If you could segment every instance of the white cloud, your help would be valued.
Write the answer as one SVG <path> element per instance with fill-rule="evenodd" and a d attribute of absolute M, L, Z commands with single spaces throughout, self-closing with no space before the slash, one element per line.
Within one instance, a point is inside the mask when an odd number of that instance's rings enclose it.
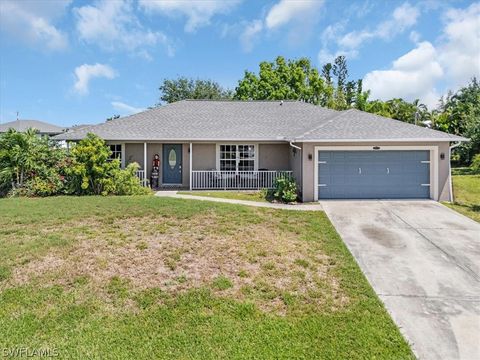
<path fill-rule="evenodd" d="M 361 46 L 365 41 L 376 38 L 380 38 L 386 40 L 390 39 L 415 25 L 420 14 L 419 10 L 407 2 L 394 9 L 392 16 L 387 20 L 382 22 L 376 26 L 374 30 L 365 29 L 360 31 L 353 31 L 346 34 L 339 38 L 338 43 L 342 48 L 355 49 Z"/>
<path fill-rule="evenodd" d="M 166 1 L 146 0 L 139 0 L 139 4 L 148 12 L 154 13 L 152 12 L 162 13 L 168 16 L 184 16 L 188 19 L 185 25 L 185 31 L 190 32 L 194 32 L 199 28 L 210 24 L 211 18 L 218 14 L 223 14 L 227 13 L 240 3 L 240 0 L 209 0 L 195 1 L 173 0 Z"/>
<path fill-rule="evenodd" d="M 110 51 L 117 50 L 125 50 L 136 54 L 146 58 L 152 58 L 144 47 L 153 47 L 158 44 L 165 46 L 168 55 L 173 56 L 174 50 L 169 38 L 163 33 L 144 28 L 134 13 L 133 5 L 131 0 L 125 0 L 113 1 L 103 0 L 95 3 L 95 5 L 87 5 L 73 9 L 76 16 L 76 27 L 80 38 L 86 42 L 99 45 L 102 48 Z"/>
<path fill-rule="evenodd" d="M 436 106 L 440 94 L 445 92 L 449 89 L 455 90 L 460 86 L 465 84 L 473 76 L 480 76 L 480 20 L 480 3 L 475 3 L 464 9 L 449 9 L 445 15 L 445 25 L 439 44 L 435 46 L 425 41 L 417 44 L 416 48 L 410 51 L 393 62 L 391 69 L 385 70 L 376 70 L 367 74 L 364 79 L 364 88 L 371 90 L 373 98 L 387 99 L 394 97 L 401 97 L 410 101 L 418 98 L 431 107 Z"/>
<path fill-rule="evenodd" d="M 138 108 L 127 104 L 122 102 L 116 101 L 112 101 L 111 104 L 114 109 L 121 112 L 128 114 L 132 114 L 144 111 L 146 109 L 142 108 Z"/>
<path fill-rule="evenodd" d="M 107 65 L 97 63 L 93 65 L 88 64 L 84 64 L 75 68 L 74 72 L 76 80 L 73 88 L 75 92 L 81 95 L 86 95 L 89 91 L 89 84 L 91 79 L 101 77 L 109 79 L 114 79 L 117 75 L 113 68 Z"/>
<path fill-rule="evenodd" d="M 446 25 L 443 32 L 443 43 L 438 46 L 440 60 L 446 71 L 447 76 L 451 79 L 452 85 L 456 87 L 465 83 L 473 76 L 480 77 L 480 3 L 476 3 L 463 10 L 459 9 L 451 9 L 446 12 L 445 17 Z"/>
<path fill-rule="evenodd" d="M 271 8 L 266 17 L 265 24 L 268 29 L 276 28 L 286 24 L 294 20 L 303 20 L 317 10 L 323 6 L 323 0 L 281 0 Z"/>
<path fill-rule="evenodd" d="M 433 45 L 428 42 L 421 42 L 417 47 L 393 62 L 391 70 L 376 70 L 369 73 L 364 77 L 364 88 L 371 90 L 371 98 L 385 100 L 397 97 L 400 97 L 410 101 L 419 98 L 430 106 L 435 105 L 438 99 L 438 95 L 435 89 L 435 84 L 443 75 L 443 68 L 437 60 L 438 55 Z"/>
<path fill-rule="evenodd" d="M 55 20 L 64 14 L 66 8 L 72 0 L 46 1 L 39 0 L 35 1 L 20 1 L 2 0 L 0 3 L 0 29 L 7 32 L 24 41 L 51 50 L 60 50 L 65 49 L 68 45 L 68 36 L 52 24 Z"/>
<path fill-rule="evenodd" d="M 263 29 L 263 22 L 260 20 L 254 20 L 246 25 L 243 31 L 240 36 L 240 41 L 244 50 L 244 51 L 248 52 L 252 50 L 253 48 L 253 44 L 257 36 Z"/>

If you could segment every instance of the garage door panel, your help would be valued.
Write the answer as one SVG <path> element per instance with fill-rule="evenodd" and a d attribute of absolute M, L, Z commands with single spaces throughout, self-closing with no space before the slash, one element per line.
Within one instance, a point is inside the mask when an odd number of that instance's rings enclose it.
<path fill-rule="evenodd" d="M 326 186 L 318 186 L 319 198 L 418 198 L 428 198 L 430 194 L 430 187 L 421 185 L 430 183 L 430 166 L 429 162 L 430 151 L 319 151 L 318 177 L 319 183 Z"/>

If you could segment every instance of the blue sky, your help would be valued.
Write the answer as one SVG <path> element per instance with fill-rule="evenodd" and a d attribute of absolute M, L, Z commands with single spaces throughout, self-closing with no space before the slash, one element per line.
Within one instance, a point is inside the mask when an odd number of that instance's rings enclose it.
<path fill-rule="evenodd" d="M 309 57 L 314 65 L 319 67 L 339 54 L 346 54 L 351 79 L 363 78 L 365 86 L 371 90 L 373 98 L 403 97 L 408 100 L 419 98 L 433 108 L 439 96 L 468 82 L 471 77 L 480 75 L 480 3 L 460 0 L 393 1 L 299 0 L 211 0 L 185 1 L 124 0 L 85 1 L 77 0 L 26 0 L 20 1 L 0 0 L 0 122 L 15 120 L 17 110 L 20 118 L 42 120 L 64 126 L 87 123 L 98 123 L 115 114 L 127 115 L 157 104 L 159 96 L 158 88 L 163 79 L 184 76 L 216 80 L 225 87 L 234 88 L 246 69 L 256 72 L 261 61 L 272 60 L 279 54 L 288 58 Z"/>

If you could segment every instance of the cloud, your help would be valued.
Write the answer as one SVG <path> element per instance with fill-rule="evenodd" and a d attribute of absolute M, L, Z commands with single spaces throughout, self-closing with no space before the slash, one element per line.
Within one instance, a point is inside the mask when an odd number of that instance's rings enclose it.
<path fill-rule="evenodd" d="M 76 80 L 73 89 L 76 93 L 80 95 L 84 95 L 88 94 L 89 90 L 89 84 L 91 79 L 101 77 L 109 79 L 114 79 L 117 75 L 113 68 L 107 65 L 97 63 L 93 65 L 88 64 L 84 64 L 75 68 L 74 72 Z"/>
<path fill-rule="evenodd" d="M 265 19 L 265 24 L 268 29 L 273 29 L 289 23 L 293 20 L 303 20 L 324 5 L 322 0 L 281 0 L 270 9 Z"/>
<path fill-rule="evenodd" d="M 179 16 L 183 16 L 187 18 L 185 29 L 186 32 L 194 32 L 199 28 L 210 24 L 211 18 L 218 14 L 226 14 L 239 4 L 241 0 L 228 0 L 230 1 L 221 0 L 185 1 L 181 0 L 157 1 L 153 0 L 139 0 L 139 4 L 148 12 L 153 13 L 161 13 L 172 17 Z"/>
<path fill-rule="evenodd" d="M 254 42 L 258 34 L 262 31 L 264 26 L 262 21 L 257 19 L 247 24 L 244 29 L 240 36 L 240 41 L 244 50 L 244 51 L 249 52 L 253 49 Z"/>
<path fill-rule="evenodd" d="M 445 92 L 449 89 L 455 90 L 469 81 L 472 76 L 480 76 L 480 24 L 480 3 L 475 3 L 464 9 L 451 9 L 446 12 L 444 17 L 445 25 L 439 43 L 435 46 L 431 43 L 425 41 L 417 44 L 415 48 L 393 62 L 391 68 L 387 70 L 377 70 L 367 73 L 364 79 L 364 88 L 370 89 L 373 98 L 387 99 L 394 97 L 401 97 L 410 101 L 418 98 L 431 107 L 436 106 L 440 94 Z M 444 82 L 440 90 L 440 82 Z"/>
<path fill-rule="evenodd" d="M 0 3 L 0 29 L 7 32 L 20 39 L 28 43 L 50 50 L 62 50 L 68 47 L 68 38 L 66 34 L 53 25 L 53 22 L 64 13 L 71 0 L 47 1 L 38 0 L 36 1 L 20 1 L 2 0 Z"/>
<path fill-rule="evenodd" d="M 387 20 L 382 22 L 376 26 L 374 30 L 369 30 L 365 29 L 360 31 L 353 31 L 344 35 L 337 40 L 341 48 L 352 49 L 356 49 L 362 45 L 365 41 L 376 38 L 388 40 L 401 33 L 415 25 L 420 14 L 419 10 L 407 2 L 394 9 L 392 16 Z"/>
<path fill-rule="evenodd" d="M 112 101 L 111 104 L 115 110 L 128 114 L 132 114 L 144 111 L 145 110 L 144 108 L 140 108 L 134 107 L 125 103 L 117 101 Z"/>
<path fill-rule="evenodd" d="M 435 105 L 438 99 L 438 95 L 435 89 L 435 84 L 437 80 L 441 79 L 444 73 L 441 65 L 437 60 L 438 55 L 436 50 L 430 42 L 422 42 L 414 49 L 399 58 L 393 62 L 391 69 L 387 70 L 376 70 L 369 73 L 364 77 L 364 88 L 371 90 L 371 98 L 385 100 L 393 98 L 400 97 L 410 101 L 419 98 L 430 106 Z"/>
<path fill-rule="evenodd" d="M 310 33 L 313 25 L 318 19 L 318 11 L 323 5 L 323 0 L 280 0 L 267 11 L 265 15 L 257 19 L 250 21 L 242 21 L 232 25 L 225 25 L 222 31 L 222 38 L 232 33 L 237 35 L 244 52 L 251 52 L 255 43 L 261 35 L 263 31 L 274 31 L 288 24 L 293 24 L 288 33 L 287 39 L 290 44 L 297 44 L 305 39 Z"/>
<path fill-rule="evenodd" d="M 96 44 L 107 51 L 124 50 L 148 59 L 151 57 L 144 47 L 153 47 L 159 44 L 164 46 L 169 56 L 174 56 L 174 49 L 170 40 L 164 33 L 150 30 L 143 27 L 134 13 L 133 5 L 131 0 L 121 0 L 115 1 L 101 0 L 92 5 L 87 5 L 73 9 L 76 19 L 76 28 L 80 38 L 86 42 L 92 44 Z"/>
<path fill-rule="evenodd" d="M 480 3 L 474 3 L 464 10 L 460 9 L 451 9 L 446 12 L 445 17 L 446 25 L 443 32 L 443 37 L 444 41 L 438 46 L 440 60 L 444 66 L 447 75 L 451 80 L 453 86 L 457 86 L 461 85 L 467 81 L 473 76 L 480 76 Z"/>

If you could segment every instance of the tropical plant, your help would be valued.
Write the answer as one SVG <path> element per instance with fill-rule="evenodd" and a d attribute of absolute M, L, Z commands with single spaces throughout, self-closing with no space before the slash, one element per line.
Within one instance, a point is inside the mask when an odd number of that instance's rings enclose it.
<path fill-rule="evenodd" d="M 45 136 L 41 138 L 34 129 L 29 129 L 25 132 L 18 132 L 13 129 L 11 129 L 0 136 L 0 196 L 4 196 L 9 193 L 13 195 L 18 194 L 25 194 L 31 196 L 39 196 L 55 194 L 63 191 L 65 167 L 66 167 L 66 155 L 64 150 L 59 147 L 57 143 Z"/>

